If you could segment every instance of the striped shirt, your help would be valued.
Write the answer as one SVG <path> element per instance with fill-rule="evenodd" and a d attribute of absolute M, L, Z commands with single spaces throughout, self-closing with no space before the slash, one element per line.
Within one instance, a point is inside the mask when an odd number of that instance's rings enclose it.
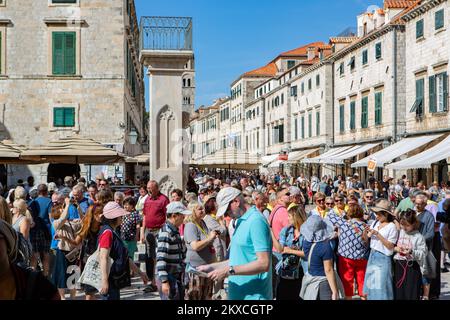
<path fill-rule="evenodd" d="M 163 282 L 168 281 L 168 276 L 170 275 L 177 276 L 183 273 L 185 268 L 186 248 L 184 243 L 182 240 L 178 230 L 174 225 L 167 221 L 163 226 L 158 235 L 157 252 L 157 264 L 156 266 L 159 279 Z"/>

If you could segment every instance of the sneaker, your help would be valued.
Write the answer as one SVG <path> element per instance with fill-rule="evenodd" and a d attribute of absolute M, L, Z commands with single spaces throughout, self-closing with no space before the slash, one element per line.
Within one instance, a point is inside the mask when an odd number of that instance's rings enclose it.
<path fill-rule="evenodd" d="M 448 273 L 449 271 L 450 270 L 446 268 L 448 267 L 443 267 L 445 268 L 441 268 L 441 273 Z"/>
<path fill-rule="evenodd" d="M 429 300 L 429 298 L 427 297 L 422 297 L 421 301 L 422 300 Z"/>
<path fill-rule="evenodd" d="M 146 288 L 145 287 L 143 291 L 145 292 L 143 293 L 150 293 L 157 292 L 158 290 L 158 289 L 155 285 L 151 283 L 152 284 L 149 284 Z"/>

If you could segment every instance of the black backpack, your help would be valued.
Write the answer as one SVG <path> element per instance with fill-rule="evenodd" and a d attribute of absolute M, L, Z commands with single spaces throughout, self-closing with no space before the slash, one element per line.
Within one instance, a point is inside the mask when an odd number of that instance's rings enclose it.
<path fill-rule="evenodd" d="M 16 258 L 14 262 L 18 265 L 24 268 L 26 268 L 30 267 L 31 263 L 32 253 L 32 248 L 31 244 L 21 233 L 16 231 L 16 232 L 18 236 L 18 253 Z"/>
<path fill-rule="evenodd" d="M 113 241 L 112 246 L 110 252 L 110 256 L 114 261 L 111 267 L 109 279 L 112 286 L 117 289 L 122 289 L 131 286 L 131 280 L 128 251 L 122 240 L 118 234 L 109 226 L 103 226 L 99 234 L 101 234 L 108 229 L 112 231 L 113 237 Z"/>

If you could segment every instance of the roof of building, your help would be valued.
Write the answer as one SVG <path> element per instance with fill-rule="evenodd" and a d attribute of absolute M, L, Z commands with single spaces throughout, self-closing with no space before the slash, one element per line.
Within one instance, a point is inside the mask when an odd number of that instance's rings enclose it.
<path fill-rule="evenodd" d="M 317 49 L 322 47 L 325 46 L 326 46 L 326 44 L 322 42 L 315 42 L 286 52 L 285 52 L 279 55 L 275 60 L 282 57 L 301 56 L 306 56 L 308 53 L 308 48 L 313 47 Z"/>
<path fill-rule="evenodd" d="M 384 9 L 404 9 L 408 8 L 416 3 L 418 1 L 412 0 L 385 0 L 384 3 Z"/>
<path fill-rule="evenodd" d="M 330 43 L 351 43 L 359 39 L 359 38 L 355 36 L 353 37 L 330 37 Z"/>
<path fill-rule="evenodd" d="M 276 75 L 278 71 L 278 69 L 275 63 L 271 62 L 265 66 L 261 67 L 245 73 L 244 74 L 243 76 L 248 77 L 272 77 Z"/>

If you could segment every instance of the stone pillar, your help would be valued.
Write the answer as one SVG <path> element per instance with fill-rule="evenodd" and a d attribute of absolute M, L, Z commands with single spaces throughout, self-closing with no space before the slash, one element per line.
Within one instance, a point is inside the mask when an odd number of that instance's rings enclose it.
<path fill-rule="evenodd" d="M 146 67 L 148 67 L 150 98 L 150 179 L 155 180 L 160 184 L 161 192 L 167 195 L 175 188 L 185 190 L 189 168 L 190 150 L 190 143 L 188 134 L 189 126 L 189 110 L 183 110 L 182 81 L 182 75 L 186 71 L 185 66 L 193 57 L 193 51 L 159 50 L 155 51 L 146 50 L 141 52 L 141 59 Z"/>

